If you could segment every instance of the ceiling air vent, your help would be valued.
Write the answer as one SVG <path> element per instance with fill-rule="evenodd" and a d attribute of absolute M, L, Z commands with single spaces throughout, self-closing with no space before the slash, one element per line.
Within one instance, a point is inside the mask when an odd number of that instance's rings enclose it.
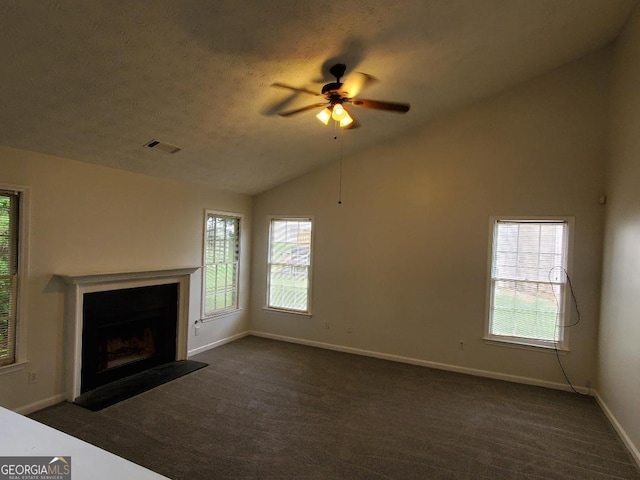
<path fill-rule="evenodd" d="M 148 148 L 157 150 L 165 153 L 174 154 L 180 151 L 181 149 L 180 147 L 164 142 L 162 142 L 157 140 L 153 140 L 144 145 L 144 146 Z"/>

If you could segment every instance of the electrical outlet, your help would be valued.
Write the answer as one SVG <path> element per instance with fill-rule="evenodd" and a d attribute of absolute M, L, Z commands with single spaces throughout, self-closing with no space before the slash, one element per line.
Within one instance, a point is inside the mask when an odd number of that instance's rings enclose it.
<path fill-rule="evenodd" d="M 198 336 L 200 332 L 200 323 L 196 323 L 195 326 L 195 336 Z"/>
<path fill-rule="evenodd" d="M 348 324 L 346 330 L 347 333 L 352 333 L 353 331 L 353 326 L 350 324 Z"/>
<path fill-rule="evenodd" d="M 464 350 L 464 342 L 465 341 L 461 340 L 459 342 L 459 348 L 460 350 Z"/>
<path fill-rule="evenodd" d="M 324 328 L 326 329 L 330 329 L 330 322 L 325 322 L 324 324 Z"/>
<path fill-rule="evenodd" d="M 30 371 L 28 375 L 28 383 L 32 384 L 36 383 L 38 379 L 38 375 L 37 372 L 33 371 Z"/>

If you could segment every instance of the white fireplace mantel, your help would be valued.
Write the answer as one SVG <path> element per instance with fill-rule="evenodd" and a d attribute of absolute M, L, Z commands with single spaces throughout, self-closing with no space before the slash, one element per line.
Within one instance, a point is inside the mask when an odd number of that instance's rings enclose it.
<path fill-rule="evenodd" d="M 65 283 L 75 285 L 110 283 L 122 281 L 168 277 L 172 277 L 184 275 L 189 275 L 197 271 L 199 267 L 188 267 L 184 268 L 161 270 L 130 272 L 107 273 L 70 275 L 58 274 L 57 277 L 61 278 Z"/>
<path fill-rule="evenodd" d="M 66 399 L 72 401 L 80 395 L 81 391 L 82 334 L 83 322 L 83 295 L 87 293 L 175 283 L 179 284 L 178 303 L 178 313 L 176 349 L 176 360 L 183 360 L 187 358 L 187 346 L 189 307 L 189 291 L 191 274 L 195 273 L 199 267 L 186 267 L 172 269 L 147 271 L 87 274 L 60 274 L 54 275 L 63 280 L 67 285 L 65 300 L 65 323 L 66 337 L 65 360 L 67 376 L 66 385 Z"/>

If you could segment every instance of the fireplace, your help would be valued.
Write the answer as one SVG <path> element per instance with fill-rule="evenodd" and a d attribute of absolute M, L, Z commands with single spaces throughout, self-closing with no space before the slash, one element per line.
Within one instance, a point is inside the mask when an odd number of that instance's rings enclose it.
<path fill-rule="evenodd" d="M 65 305 L 65 324 L 66 334 L 65 345 L 67 400 L 74 401 L 82 394 L 150 369 L 168 362 L 186 360 L 189 309 L 189 291 L 191 275 L 198 267 L 155 271 L 78 275 L 58 275 L 67 285 Z"/>
<path fill-rule="evenodd" d="M 167 284 L 88 293 L 84 293 L 83 304 L 82 362 L 81 377 L 81 394 L 103 385 L 176 359 L 178 283 Z"/>

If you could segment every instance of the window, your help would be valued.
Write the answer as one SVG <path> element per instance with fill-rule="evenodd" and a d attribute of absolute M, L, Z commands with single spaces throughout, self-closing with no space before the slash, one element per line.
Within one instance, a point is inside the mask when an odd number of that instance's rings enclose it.
<path fill-rule="evenodd" d="M 238 291 L 240 235 L 240 217 L 229 214 L 220 214 L 216 212 L 206 211 L 205 216 L 205 235 L 204 244 L 202 316 L 205 318 L 238 309 Z"/>
<path fill-rule="evenodd" d="M 288 219 L 274 218 L 270 224 L 270 234 L 268 268 L 267 308 L 310 314 L 310 284 L 312 225 L 312 220 L 308 218 L 292 218 Z"/>
<path fill-rule="evenodd" d="M 487 339 L 539 346 L 564 348 L 566 338 L 564 312 L 570 219 L 523 220 L 493 219 L 493 239 L 491 259 L 489 313 Z"/>
<path fill-rule="evenodd" d="M 19 247 L 18 243 L 19 237 L 19 213 L 20 193 L 0 190 L 0 366 L 15 363 L 16 359 L 17 317 L 18 273 Z"/>

